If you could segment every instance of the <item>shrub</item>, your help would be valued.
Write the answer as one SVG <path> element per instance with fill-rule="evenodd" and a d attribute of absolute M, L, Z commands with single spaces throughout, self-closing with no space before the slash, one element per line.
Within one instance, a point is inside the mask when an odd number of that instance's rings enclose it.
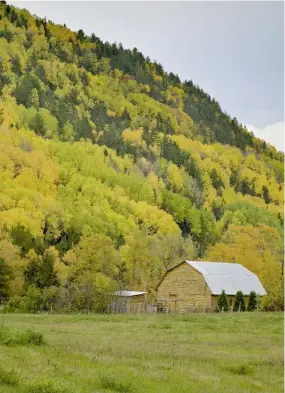
<path fill-rule="evenodd" d="M 132 386 L 130 382 L 126 382 L 118 380 L 113 377 L 107 376 L 103 376 L 101 379 L 101 384 L 102 388 L 111 390 L 117 392 L 124 393 L 128 393 L 132 392 Z"/>
<path fill-rule="evenodd" d="M 284 311 L 284 295 L 282 294 L 278 296 L 272 293 L 268 293 L 266 296 L 262 297 L 260 304 L 262 310 L 265 311 Z"/>
<path fill-rule="evenodd" d="M 52 287 L 41 289 L 37 288 L 31 284 L 27 290 L 25 296 L 15 296 L 10 299 L 4 308 L 4 312 L 13 313 L 11 312 L 20 313 L 35 313 L 45 311 L 52 311 L 56 303 L 58 295 L 58 287 Z"/>
<path fill-rule="evenodd" d="M 30 329 L 24 331 L 18 332 L 20 331 L 12 331 L 6 326 L 2 325 L 0 325 L 0 344 L 9 346 L 20 345 L 35 345 L 39 346 L 44 344 L 44 338 L 42 334 L 40 333 L 34 332 L 34 331 Z"/>
<path fill-rule="evenodd" d="M 40 346 L 44 344 L 45 343 L 43 334 L 39 333 L 36 332 L 31 329 L 29 329 L 23 332 L 19 335 L 18 344 L 22 344 L 25 345 L 30 344 Z"/>
<path fill-rule="evenodd" d="M 238 291 L 236 295 L 235 300 L 233 311 L 245 311 L 245 302 L 243 293 L 240 291 Z"/>
<path fill-rule="evenodd" d="M 251 366 L 247 364 L 242 364 L 244 365 L 234 366 L 230 367 L 229 370 L 232 374 L 239 375 L 248 375 L 252 374 L 252 370 L 253 371 Z"/>
<path fill-rule="evenodd" d="M 0 386 L 2 385 L 17 386 L 18 384 L 18 376 L 12 371 L 8 371 L 0 367 Z"/>
<path fill-rule="evenodd" d="M 24 311 L 24 298 L 19 296 L 13 296 L 15 297 L 11 297 L 8 302 L 4 307 L 4 312 L 13 313 L 19 313 Z"/>
<path fill-rule="evenodd" d="M 257 308 L 257 296 L 255 292 L 253 291 L 251 291 L 249 296 L 249 300 L 247 308 L 247 311 L 255 311 Z"/>
<path fill-rule="evenodd" d="M 37 379 L 39 380 L 34 380 L 29 382 L 25 387 L 24 392 L 27 393 L 65 393 L 69 390 L 64 386 L 57 381 L 55 381 L 47 379 Z"/>
<path fill-rule="evenodd" d="M 35 313 L 43 310 L 43 298 L 42 291 L 38 288 L 37 288 L 31 284 L 28 288 L 28 289 L 24 298 L 23 307 L 24 307 L 24 311 L 30 313 Z"/>
<path fill-rule="evenodd" d="M 224 289 L 219 297 L 218 301 L 218 305 L 219 311 L 229 311 L 229 307 L 227 295 L 226 294 Z"/>

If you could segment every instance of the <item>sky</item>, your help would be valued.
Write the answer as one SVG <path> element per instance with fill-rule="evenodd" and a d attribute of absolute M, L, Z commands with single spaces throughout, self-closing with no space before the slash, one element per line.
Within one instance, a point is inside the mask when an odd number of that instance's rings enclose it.
<path fill-rule="evenodd" d="M 220 1 L 173 2 L 153 1 L 102 1 L 8 1 L 8 2 L 57 23 L 63 24 L 75 31 L 82 29 L 88 35 L 93 33 L 104 41 L 122 43 L 125 48 L 135 47 L 145 55 L 161 63 L 166 71 L 178 74 L 181 80 L 191 80 L 218 101 L 225 111 L 253 131 L 255 135 L 269 142 L 279 150 L 284 150 L 284 3 L 280 1 Z"/>

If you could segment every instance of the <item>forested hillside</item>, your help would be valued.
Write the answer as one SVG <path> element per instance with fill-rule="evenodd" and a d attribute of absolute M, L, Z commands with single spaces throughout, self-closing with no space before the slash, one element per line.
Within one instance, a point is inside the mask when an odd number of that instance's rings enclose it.
<path fill-rule="evenodd" d="M 0 297 L 6 302 L 10 297 L 10 307 L 32 310 L 46 307 L 51 298 L 60 308 L 89 309 L 100 310 L 103 295 L 118 288 L 143 289 L 153 291 L 167 268 L 184 258 L 239 262 L 258 274 L 268 292 L 267 306 L 280 307 L 282 303 L 284 157 L 275 148 L 256 138 L 234 119 L 223 113 L 218 103 L 190 81 L 181 82 L 178 76 L 164 72 L 163 67 L 145 57 L 136 49 L 125 51 L 121 45 L 104 43 L 94 35 L 87 37 L 82 30 L 75 32 L 2 3 L 0 7 L 0 272 Z"/>

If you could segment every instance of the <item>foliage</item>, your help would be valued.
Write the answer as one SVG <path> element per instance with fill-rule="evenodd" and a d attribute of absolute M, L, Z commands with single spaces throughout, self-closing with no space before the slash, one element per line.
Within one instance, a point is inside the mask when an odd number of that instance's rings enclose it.
<path fill-rule="evenodd" d="M 284 311 L 284 285 L 279 288 L 277 296 L 276 295 L 276 294 L 271 292 L 271 290 L 265 297 L 261 299 L 261 307 L 263 311 L 270 311 L 274 312 L 279 311 Z"/>
<path fill-rule="evenodd" d="M 32 329 L 27 329 L 23 331 L 14 331 L 12 330 L 8 327 L 2 324 L 0 327 L 0 344 L 3 345 L 11 346 L 18 345 L 33 345 L 40 346 L 44 344 L 44 338 L 42 334 L 36 332 Z"/>
<path fill-rule="evenodd" d="M 178 76 L 164 71 L 161 65 L 146 58 L 136 49 L 126 50 L 119 44 L 104 43 L 93 34 L 89 37 L 82 29 L 74 33 L 68 28 L 34 16 L 23 10 L 0 3 L 0 183 L 0 255 L 11 275 L 0 273 L 5 302 L 12 298 L 10 306 L 31 312 L 50 309 L 59 304 L 69 310 L 74 308 L 68 300 L 73 287 L 75 310 L 104 310 L 108 294 L 117 288 L 145 289 L 152 292 L 168 267 L 185 257 L 242 263 L 259 276 L 269 295 L 271 307 L 280 308 L 282 304 L 283 222 L 284 181 L 283 154 L 251 134 L 233 118 L 224 113 L 217 102 L 191 81 L 181 82 Z M 65 296 L 59 296 L 55 287 Z"/>
<path fill-rule="evenodd" d="M 54 270 L 53 259 L 52 255 L 47 251 L 42 258 L 38 259 L 33 258 L 29 264 L 26 268 L 24 272 L 25 285 L 27 286 L 33 285 L 38 288 L 49 288 L 47 287 L 58 285 L 58 281 Z"/>
<path fill-rule="evenodd" d="M 283 269 L 283 236 L 272 227 L 261 225 L 254 227 L 250 225 L 243 226 L 231 224 L 218 243 L 208 249 L 206 256 L 206 260 L 218 260 L 228 262 L 240 263 L 258 276 L 267 291 L 279 306 L 283 305 L 283 277 L 282 273 Z"/>
<path fill-rule="evenodd" d="M 51 379 L 47 378 L 40 378 L 33 380 L 25 384 L 24 393 L 65 393 L 69 391 L 63 384 L 59 382 L 55 382 Z"/>
<path fill-rule="evenodd" d="M 131 383 L 125 383 L 118 381 L 112 377 L 103 376 L 101 379 L 102 388 L 104 389 L 108 389 L 117 392 L 128 393 L 133 391 Z"/>
<path fill-rule="evenodd" d="M 18 376 L 15 374 L 14 370 L 9 371 L 1 367 L 0 370 L 0 386 L 6 385 L 15 387 L 16 386 L 17 386 L 19 381 Z"/>
<path fill-rule="evenodd" d="M 225 291 L 224 289 L 218 299 L 218 307 L 220 311 L 225 311 L 223 312 L 229 311 L 229 305 L 227 296 Z"/>
<path fill-rule="evenodd" d="M 249 295 L 248 303 L 247 307 L 247 311 L 253 311 L 257 310 L 258 304 L 257 296 L 255 292 L 253 291 L 251 291 Z"/>
<path fill-rule="evenodd" d="M 5 300 L 8 296 L 9 292 L 9 287 L 10 281 L 12 274 L 12 270 L 11 268 L 4 259 L 0 257 L 0 299 L 1 301 Z"/>
<path fill-rule="evenodd" d="M 245 311 L 246 308 L 245 303 L 244 296 L 242 292 L 240 291 L 239 290 L 236 294 L 235 299 L 233 310 L 234 311 Z"/>

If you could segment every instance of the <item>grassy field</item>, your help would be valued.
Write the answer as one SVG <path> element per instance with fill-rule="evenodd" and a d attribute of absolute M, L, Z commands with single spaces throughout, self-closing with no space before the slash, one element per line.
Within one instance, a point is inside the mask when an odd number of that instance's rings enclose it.
<path fill-rule="evenodd" d="M 0 324 L 8 327 L 14 333 L 30 328 L 43 335 L 46 343 L 42 345 L 7 343 L 0 342 L 0 393 L 7 393 L 105 393 L 110 392 L 137 393 L 283 393 L 283 313 L 242 313 L 240 314 L 224 314 L 177 316 L 152 315 L 142 316 L 72 315 L 74 316 L 0 314 Z"/>

